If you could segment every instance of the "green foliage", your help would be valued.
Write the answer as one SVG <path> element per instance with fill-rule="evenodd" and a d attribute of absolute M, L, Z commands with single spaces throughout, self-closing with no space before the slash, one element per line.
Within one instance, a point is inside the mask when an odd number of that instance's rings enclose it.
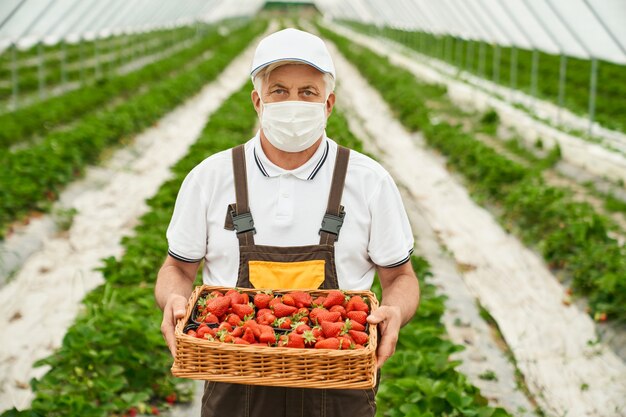
<path fill-rule="evenodd" d="M 213 28 L 210 34 L 191 46 L 170 56 L 150 64 L 138 70 L 123 76 L 108 78 L 62 95 L 48 99 L 0 116 L 0 147 L 4 148 L 30 138 L 35 135 L 42 135 L 55 128 L 87 113 L 94 110 L 117 97 L 127 99 L 141 89 L 161 80 L 175 71 L 179 70 L 188 62 L 202 55 L 208 49 L 213 47 L 224 38 L 217 33 L 217 28 Z"/>
<path fill-rule="evenodd" d="M 32 210 L 46 210 L 64 186 L 81 174 L 85 166 L 96 161 L 104 149 L 116 144 L 148 127 L 211 80 L 217 77 L 230 61 L 242 51 L 266 26 L 266 21 L 256 21 L 228 35 L 215 47 L 212 59 L 200 63 L 192 68 L 184 70 L 174 77 L 165 79 L 153 85 L 149 91 L 135 96 L 113 108 L 84 118 L 70 130 L 54 132 L 35 145 L 12 153 L 0 153 L 0 236 L 2 236 L 7 225 L 25 215 Z"/>
<path fill-rule="evenodd" d="M 445 310 L 444 297 L 437 295 L 435 286 L 427 282 L 431 275 L 427 262 L 422 258 L 413 256 L 411 260 L 414 270 L 420 281 L 421 299 L 419 308 L 413 320 L 401 329 L 396 352 L 384 365 L 377 400 L 378 410 L 377 415 L 382 417 L 419 416 L 481 416 L 506 417 L 510 415 L 503 409 L 489 407 L 486 399 L 482 397 L 479 390 L 469 382 L 465 376 L 455 369 L 461 362 L 450 360 L 450 355 L 463 348 L 446 340 L 446 332 L 441 320 Z M 373 289 L 380 299 L 381 294 L 380 283 L 376 281 Z"/>
<path fill-rule="evenodd" d="M 531 93 L 531 85 L 532 51 L 518 48 L 501 47 L 488 43 L 462 40 L 448 36 L 437 36 L 425 33 L 403 31 L 386 27 L 380 28 L 355 22 L 344 22 L 351 27 L 362 32 L 380 35 L 394 39 L 420 52 L 443 60 L 465 70 L 498 83 Z M 626 66 L 604 61 L 598 61 L 598 73 L 596 107 L 596 120 L 609 128 L 626 131 Z M 577 114 L 586 115 L 588 111 L 591 67 L 591 61 L 572 57 L 566 57 L 567 68 L 564 106 Z M 557 103 L 559 95 L 560 56 L 538 52 L 537 94 L 541 98 Z M 517 53 L 517 72 L 514 71 L 513 58 Z M 481 50 L 484 55 L 484 61 L 481 60 Z"/>
<path fill-rule="evenodd" d="M 449 166 L 463 174 L 474 192 L 481 198 L 500 208 L 502 220 L 527 242 L 537 245 L 546 260 L 553 266 L 565 269 L 573 278 L 573 288 L 588 299 L 592 312 L 606 312 L 609 319 L 626 320 L 626 248 L 607 235 L 613 226 L 611 220 L 598 214 L 589 204 L 576 201 L 567 189 L 549 186 L 541 178 L 541 170 L 555 163 L 560 157 L 560 149 L 554 148 L 546 158 L 527 167 L 515 163 L 463 131 L 462 127 L 446 123 L 432 123 L 427 117 L 428 111 L 415 105 L 433 100 L 443 100 L 441 90 L 420 82 L 407 71 L 391 65 L 387 59 L 361 47 L 356 47 L 346 39 L 321 27 L 321 32 L 335 43 L 343 54 L 356 65 L 368 81 L 379 91 L 406 128 L 410 130 L 422 130 L 428 143 L 446 155 Z M 417 127 L 409 115 L 414 108 L 420 120 Z M 490 115 L 485 122 L 496 122 Z M 407 101 L 406 96 L 414 97 Z"/>
<path fill-rule="evenodd" d="M 123 239 L 125 254 L 118 260 L 112 257 L 105 259 L 102 270 L 106 283 L 87 295 L 83 301 L 84 311 L 69 330 L 60 349 L 51 356 L 39 362 L 39 365 L 49 365 L 52 369 L 40 380 L 31 382 L 35 397 L 31 409 L 21 415 L 9 410 L 3 417 L 39 415 L 49 417 L 74 415 L 97 416 L 119 415 L 134 407 L 140 410 L 148 405 L 164 406 L 164 398 L 175 391 L 180 400 L 190 399 L 190 385 L 173 377 L 169 371 L 172 359 L 160 332 L 161 312 L 155 304 L 153 296 L 155 277 L 167 251 L 165 233 L 180 185 L 190 169 L 209 155 L 234 146 L 251 137 L 256 118 L 249 101 L 251 85 L 247 85 L 225 102 L 209 121 L 199 139 L 191 148 L 187 156 L 173 166 L 174 178 L 163 184 L 155 196 L 147 202 L 151 210 L 141 218 L 134 235 Z"/>

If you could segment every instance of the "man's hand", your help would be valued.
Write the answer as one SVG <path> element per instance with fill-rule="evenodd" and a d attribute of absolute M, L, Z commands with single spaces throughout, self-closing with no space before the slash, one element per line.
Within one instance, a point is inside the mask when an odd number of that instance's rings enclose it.
<path fill-rule="evenodd" d="M 176 347 L 175 334 L 174 332 L 177 320 L 184 317 L 186 310 L 187 299 L 179 294 L 171 294 L 168 298 L 163 311 L 163 320 L 161 326 L 161 331 L 164 337 L 173 357 L 176 355 Z"/>
<path fill-rule="evenodd" d="M 389 306 L 383 305 L 366 318 L 371 325 L 378 325 L 379 331 L 379 341 L 377 351 L 377 362 L 378 368 L 381 368 L 388 358 L 392 356 L 395 350 L 402 321 L 401 309 L 397 306 Z"/>

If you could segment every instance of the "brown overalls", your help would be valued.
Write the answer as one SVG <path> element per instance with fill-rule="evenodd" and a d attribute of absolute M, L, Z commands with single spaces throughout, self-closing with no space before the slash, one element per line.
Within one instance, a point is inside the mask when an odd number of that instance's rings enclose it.
<path fill-rule="evenodd" d="M 230 204 L 225 228 L 237 231 L 240 253 L 240 260 L 237 287 L 256 288 L 288 288 L 311 289 L 318 288 L 331 289 L 338 288 L 334 248 L 345 214 L 340 204 L 349 158 L 349 148 L 339 147 L 334 169 L 327 210 L 320 231 L 320 244 L 295 247 L 283 247 L 254 245 L 254 225 L 248 202 L 246 165 L 243 144 L 233 149 L 233 163 L 236 197 L 236 204 Z M 365 390 L 309 389 L 245 385 L 206 381 L 202 406 L 201 417 L 374 417 L 376 408 L 375 399 L 377 387 Z"/>

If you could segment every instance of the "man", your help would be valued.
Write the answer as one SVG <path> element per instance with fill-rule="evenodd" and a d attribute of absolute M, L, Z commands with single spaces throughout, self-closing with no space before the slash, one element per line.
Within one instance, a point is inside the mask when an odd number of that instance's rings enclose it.
<path fill-rule="evenodd" d="M 420 286 L 409 262 L 414 242 L 410 226 L 398 190 L 389 174 L 375 161 L 359 153 L 339 146 L 325 134 L 326 121 L 333 109 L 335 76 L 334 64 L 323 41 L 312 34 L 294 29 L 286 29 L 268 36 L 259 43 L 253 60 L 251 75 L 255 87 L 251 94 L 252 102 L 261 122 L 261 129 L 246 144 L 208 157 L 190 172 L 181 187 L 167 234 L 169 249 L 167 258 L 159 272 L 154 295 L 163 311 L 162 331 L 173 356 L 175 352 L 174 327 L 177 319 L 183 317 L 198 267 L 203 259 L 203 282 L 212 285 L 264 288 L 337 288 L 349 290 L 369 290 L 377 270 L 383 290 L 382 306 L 368 317 L 368 323 L 379 326 L 381 337 L 377 353 L 379 367 L 394 353 L 400 327 L 411 319 L 418 305 Z M 362 417 L 375 415 L 375 390 L 300 389 L 206 382 L 201 416 L 313 416 Z"/>

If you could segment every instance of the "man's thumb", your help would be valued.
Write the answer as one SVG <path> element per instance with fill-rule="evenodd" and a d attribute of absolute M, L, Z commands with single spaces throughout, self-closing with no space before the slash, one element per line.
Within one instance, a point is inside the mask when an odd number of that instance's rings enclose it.
<path fill-rule="evenodd" d="M 185 315 L 186 309 L 186 301 L 181 298 L 176 297 L 172 302 L 172 308 L 173 314 L 175 318 L 181 318 Z"/>
<path fill-rule="evenodd" d="M 373 312 L 367 317 L 367 322 L 371 324 L 377 324 L 383 321 L 384 319 L 384 315 L 380 313 L 381 312 L 377 310 Z"/>

